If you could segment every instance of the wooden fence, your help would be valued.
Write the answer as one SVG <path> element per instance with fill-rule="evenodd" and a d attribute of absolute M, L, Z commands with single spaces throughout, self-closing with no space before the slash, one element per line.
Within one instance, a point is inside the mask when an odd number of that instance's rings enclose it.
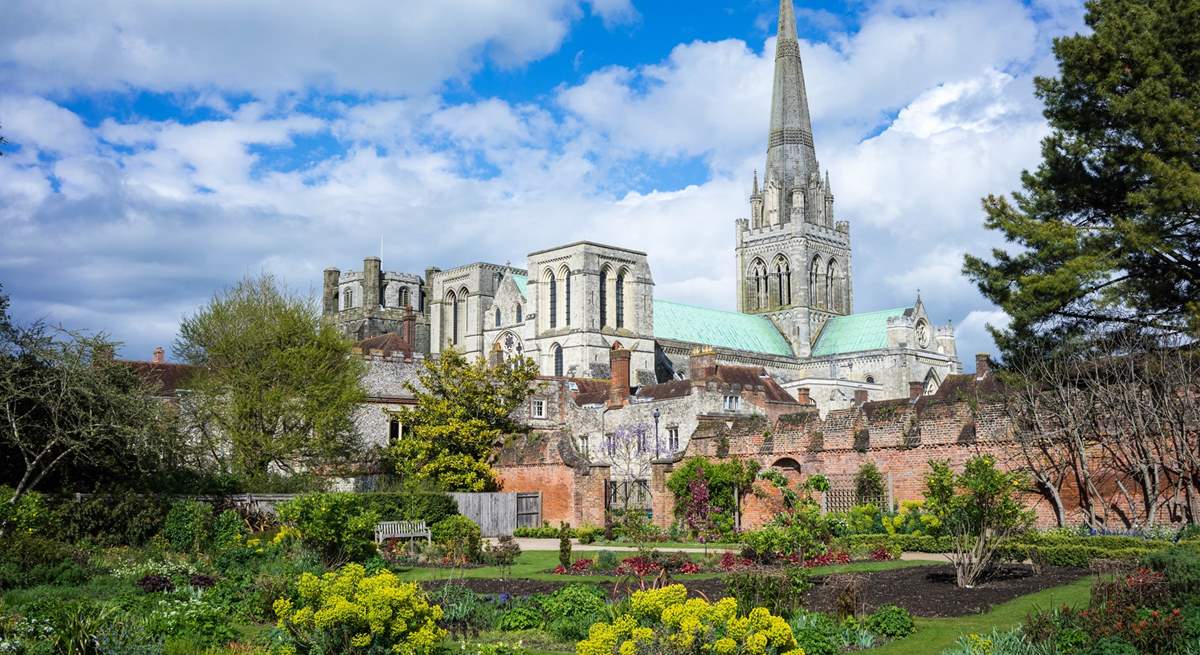
<path fill-rule="evenodd" d="M 459 513 L 471 519 L 480 526 L 483 536 L 488 537 L 511 536 L 517 527 L 537 527 L 541 525 L 541 492 L 525 493 L 501 492 L 492 493 L 451 493 L 458 506 Z"/>
<path fill-rule="evenodd" d="M 885 487 L 883 496 L 873 499 L 859 499 L 856 494 L 854 475 L 844 474 L 826 476 L 830 484 L 830 489 L 821 496 L 822 510 L 826 512 L 845 512 L 857 505 L 866 503 L 873 504 L 886 512 L 894 511 L 894 486 L 892 474 L 888 472 L 885 482 Z"/>

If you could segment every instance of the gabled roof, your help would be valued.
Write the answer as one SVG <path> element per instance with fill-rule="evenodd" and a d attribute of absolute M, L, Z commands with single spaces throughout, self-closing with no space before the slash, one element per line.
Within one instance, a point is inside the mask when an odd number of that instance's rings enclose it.
<path fill-rule="evenodd" d="M 181 364 L 161 362 L 135 361 L 123 361 L 121 362 L 129 367 L 143 380 L 157 387 L 160 394 L 166 396 L 174 395 L 186 382 L 188 377 L 195 371 L 195 367 L 187 364 Z"/>
<path fill-rule="evenodd" d="M 526 293 L 528 278 L 526 275 L 522 275 L 512 274 L 511 278 L 516 286 L 521 296 L 527 298 L 527 293 Z"/>
<path fill-rule="evenodd" d="M 889 318 L 902 316 L 911 309 L 902 307 L 871 312 L 832 317 L 826 321 L 817 340 L 814 344 L 811 355 L 816 357 L 887 348 L 887 323 Z"/>
<path fill-rule="evenodd" d="M 686 342 L 781 356 L 790 356 L 792 351 L 787 341 L 770 320 L 764 316 L 693 306 L 669 301 L 654 299 L 653 304 L 654 338 Z"/>
<path fill-rule="evenodd" d="M 405 341 L 399 333 L 389 332 L 359 341 L 354 345 L 363 353 L 369 354 L 373 350 L 382 350 L 386 356 L 396 352 L 404 352 L 412 349 Z"/>

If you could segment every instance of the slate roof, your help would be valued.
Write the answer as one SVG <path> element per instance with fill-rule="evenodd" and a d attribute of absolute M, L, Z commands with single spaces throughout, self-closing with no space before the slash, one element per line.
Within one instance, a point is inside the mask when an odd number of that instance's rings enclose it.
<path fill-rule="evenodd" d="M 903 307 L 884 310 L 833 317 L 826 321 L 817 340 L 814 344 L 811 355 L 815 357 L 886 348 L 887 344 L 887 322 L 889 318 L 902 316 L 912 309 Z"/>
<path fill-rule="evenodd" d="M 518 290 L 522 296 L 527 298 L 527 293 L 526 293 L 528 278 L 526 275 L 521 275 L 513 274 L 511 277 Z"/>
<path fill-rule="evenodd" d="M 793 353 L 788 343 L 768 317 L 702 307 L 655 299 L 653 303 L 654 338 L 686 342 L 781 356 L 789 356 Z"/>

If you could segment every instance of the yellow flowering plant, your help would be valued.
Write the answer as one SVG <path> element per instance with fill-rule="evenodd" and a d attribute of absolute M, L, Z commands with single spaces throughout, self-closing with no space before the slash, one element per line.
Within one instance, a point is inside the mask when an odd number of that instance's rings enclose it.
<path fill-rule="evenodd" d="M 448 632 L 436 625 L 443 615 L 441 607 L 429 603 L 423 591 L 415 583 L 404 583 L 388 570 L 369 576 L 361 565 L 350 564 L 319 577 L 310 573 L 302 574 L 297 583 L 299 602 L 284 598 L 276 599 L 274 606 L 279 628 L 287 635 L 287 643 L 279 649 L 281 655 L 303 654 L 324 655 L 347 653 L 387 652 L 402 655 L 430 655 Z"/>
<path fill-rule="evenodd" d="M 610 623 L 599 622 L 592 625 L 587 638 L 577 643 L 576 655 L 636 655 L 640 654 L 703 655 L 803 655 L 787 622 L 764 608 L 754 608 L 748 615 L 738 616 L 736 600 L 726 597 L 714 603 L 701 598 L 688 599 L 686 587 L 676 584 L 653 590 L 635 592 L 631 597 L 630 610 Z"/>

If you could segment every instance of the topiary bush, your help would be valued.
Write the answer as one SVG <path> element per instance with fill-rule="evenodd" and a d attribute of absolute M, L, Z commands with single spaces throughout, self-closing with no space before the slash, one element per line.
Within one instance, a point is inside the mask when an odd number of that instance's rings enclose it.
<path fill-rule="evenodd" d="M 404 583 L 388 570 L 369 577 L 361 565 L 350 564 L 319 577 L 309 573 L 302 574 L 297 582 L 298 602 L 282 597 L 273 604 L 279 627 L 293 652 L 322 653 L 394 652 L 406 655 L 431 655 L 448 632 L 436 625 L 443 615 L 441 608 L 430 603 L 422 590 L 414 583 Z"/>
<path fill-rule="evenodd" d="M 349 493 L 315 493 L 300 496 L 277 507 L 278 516 L 284 525 L 298 532 L 301 543 L 315 553 L 328 565 L 334 566 L 350 561 L 363 561 L 375 553 L 374 528 L 379 521 L 378 514 L 368 508 L 360 495 Z"/>
<path fill-rule="evenodd" d="M 163 534 L 173 550 L 178 552 L 195 553 L 202 551 L 208 541 L 212 523 L 213 509 L 210 504 L 197 501 L 186 500 L 173 503 L 163 523 Z"/>
<path fill-rule="evenodd" d="M 482 541 L 481 530 L 477 524 L 467 517 L 460 515 L 455 515 L 446 518 L 432 526 L 431 530 L 434 543 L 442 547 L 453 562 L 458 564 L 479 563 L 482 559 Z"/>
<path fill-rule="evenodd" d="M 908 610 L 889 603 L 879 608 L 865 619 L 866 628 L 875 634 L 892 639 L 902 638 L 912 634 L 916 628 L 912 617 Z"/>

